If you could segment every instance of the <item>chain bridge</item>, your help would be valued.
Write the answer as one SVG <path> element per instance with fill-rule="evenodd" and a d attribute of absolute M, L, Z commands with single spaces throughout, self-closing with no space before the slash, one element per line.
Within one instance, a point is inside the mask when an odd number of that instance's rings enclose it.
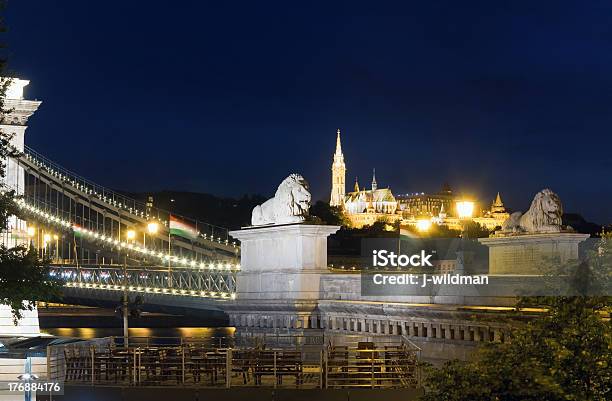
<path fill-rule="evenodd" d="M 231 299 L 235 294 L 235 274 L 239 269 L 239 244 L 229 236 L 227 229 L 162 210 L 99 185 L 73 173 L 25 145 L 24 151 L 11 160 L 23 174 L 23 188 L 14 188 L 19 195 L 17 203 L 20 209 L 19 217 L 27 221 L 26 230 L 21 230 L 27 237 L 20 240 L 36 248 L 42 257 L 48 258 L 53 266 L 52 274 L 64 279 L 69 294 L 71 288 L 113 292 L 123 291 L 127 285 L 129 292 L 136 293 L 222 299 Z M 196 236 L 189 238 L 170 234 L 170 215 L 196 229 Z"/>
<path fill-rule="evenodd" d="M 78 302 L 87 303 L 102 299 L 118 300 L 124 291 L 171 304 L 208 301 L 232 300 L 236 292 L 236 274 L 240 269 L 240 246 L 225 228 L 155 207 L 151 201 L 144 202 L 98 184 L 73 172 L 24 144 L 28 118 L 40 107 L 41 101 L 23 99 L 23 89 L 29 81 L 14 79 L 4 101 L 6 110 L 0 123 L 0 129 L 11 137 L 10 144 L 15 152 L 5 162 L 6 172 L 1 190 L 14 192 L 17 206 L 16 215 L 10 219 L 8 230 L 2 234 L 2 242 L 8 246 L 23 244 L 35 249 L 41 258 L 45 258 L 53 267 L 51 274 L 64 280 L 66 297 L 78 297 Z"/>

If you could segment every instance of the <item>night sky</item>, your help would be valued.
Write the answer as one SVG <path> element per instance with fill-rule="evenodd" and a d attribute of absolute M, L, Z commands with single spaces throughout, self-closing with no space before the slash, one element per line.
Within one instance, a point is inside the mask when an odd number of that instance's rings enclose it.
<path fill-rule="evenodd" d="M 394 193 L 438 191 L 445 181 L 457 191 L 490 201 L 499 190 L 508 208 L 526 209 L 536 191 L 548 186 L 560 195 L 566 210 L 600 223 L 612 223 L 612 2 L 555 1 L 409 2 L 382 5 L 378 2 L 268 2 L 46 1 L 12 0 L 6 11 L 10 68 L 20 77 L 31 80 L 25 96 L 44 101 L 30 123 L 26 143 L 64 166 L 108 187 L 134 191 L 173 189 L 237 196 L 247 193 L 272 194 L 280 181 L 291 172 L 300 172 L 310 181 L 315 199 L 328 199 L 336 128 L 342 129 L 348 191 L 357 175 L 362 186 L 370 181 L 375 166 L 379 187 L 390 186 Z"/>

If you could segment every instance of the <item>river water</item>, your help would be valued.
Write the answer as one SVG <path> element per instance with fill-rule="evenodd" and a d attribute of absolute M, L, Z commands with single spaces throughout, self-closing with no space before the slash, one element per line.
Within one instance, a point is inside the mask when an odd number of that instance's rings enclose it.
<path fill-rule="evenodd" d="M 201 337 L 208 338 L 229 337 L 233 336 L 235 329 L 232 327 L 170 327 L 166 328 L 130 328 L 129 333 L 130 337 Z M 77 328 L 71 328 L 56 327 L 52 328 L 41 328 L 41 332 L 47 334 L 64 337 L 75 337 L 85 339 L 113 336 L 123 336 L 123 330 L 121 327 L 103 328 L 89 328 L 85 327 Z"/>

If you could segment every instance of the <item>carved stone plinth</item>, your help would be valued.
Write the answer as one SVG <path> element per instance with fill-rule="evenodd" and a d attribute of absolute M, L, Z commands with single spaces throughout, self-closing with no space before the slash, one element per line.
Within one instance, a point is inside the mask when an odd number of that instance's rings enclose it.
<path fill-rule="evenodd" d="M 338 230 L 339 226 L 296 224 L 247 228 L 229 233 L 241 241 L 241 271 L 237 277 L 237 300 L 283 300 L 320 299 L 320 275 L 327 271 L 327 237 Z"/>
<path fill-rule="evenodd" d="M 230 324 L 238 328 L 237 336 L 246 331 L 251 333 L 255 330 L 287 330 L 291 332 L 297 331 L 303 334 L 305 330 L 320 329 L 322 324 L 318 309 L 318 302 L 321 296 L 321 275 L 327 272 L 327 237 L 338 230 L 338 226 L 291 224 L 247 228 L 229 233 L 241 241 L 241 271 L 237 277 L 237 299 L 224 307 L 230 318 Z"/>
<path fill-rule="evenodd" d="M 555 233 L 511 235 L 477 239 L 479 242 L 489 247 L 489 274 L 540 275 L 547 273 L 542 270 L 543 266 L 550 264 L 550 260 L 558 260 L 561 264 L 573 259 L 578 259 L 578 245 L 589 237 L 589 234 L 567 233 Z"/>

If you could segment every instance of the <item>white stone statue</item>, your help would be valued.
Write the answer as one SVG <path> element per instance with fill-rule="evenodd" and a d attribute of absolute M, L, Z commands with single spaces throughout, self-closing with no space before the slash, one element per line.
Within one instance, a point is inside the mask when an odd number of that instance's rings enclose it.
<path fill-rule="evenodd" d="M 268 200 L 262 204 L 255 207 L 252 212 L 251 225 L 256 226 L 275 224 L 287 224 L 303 222 L 308 213 L 311 203 L 311 196 L 308 183 L 300 174 L 291 174 L 281 182 L 275 194 L 274 198 Z"/>
<path fill-rule="evenodd" d="M 525 213 L 515 212 L 503 223 L 501 233 L 553 233 L 562 231 L 562 215 L 563 211 L 561 202 L 559 196 L 549 189 L 544 189 L 535 195 L 529 210 Z"/>

